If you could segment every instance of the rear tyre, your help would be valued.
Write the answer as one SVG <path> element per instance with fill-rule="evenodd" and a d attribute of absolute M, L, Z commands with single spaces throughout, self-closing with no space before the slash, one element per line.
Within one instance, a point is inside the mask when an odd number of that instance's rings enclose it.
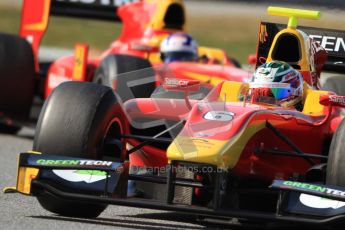
<path fill-rule="evenodd" d="M 60 155 L 96 159 L 101 159 L 108 155 L 117 158 L 124 159 L 125 149 L 125 143 L 120 141 L 118 145 L 109 147 L 104 140 L 108 138 L 117 136 L 126 130 L 125 118 L 116 96 L 111 88 L 90 83 L 72 82 L 66 82 L 57 87 L 49 97 L 45 103 L 39 118 L 34 139 L 33 150 L 45 154 Z M 42 207 L 51 212 L 66 216 L 81 217 L 89 218 L 98 216 L 108 206 L 104 204 L 78 202 L 62 199 L 43 191 L 37 198 Z"/>
<path fill-rule="evenodd" d="M 322 88 L 322 89 L 327 91 L 331 91 L 337 94 L 338 95 L 345 96 L 345 77 L 332 77 L 328 78 Z"/>
<path fill-rule="evenodd" d="M 103 59 L 100 66 L 97 70 L 93 79 L 93 82 L 113 88 L 119 96 L 123 102 L 133 98 L 146 98 L 150 97 L 156 86 L 155 81 L 155 72 L 152 67 L 149 61 L 145 59 L 133 56 L 125 55 L 110 55 Z"/>
<path fill-rule="evenodd" d="M 35 84 L 35 68 L 33 52 L 31 47 L 26 40 L 17 36 L 8 34 L 0 33 L 0 83 L 0 112 L 4 113 L 6 117 L 18 120 L 27 120 L 29 116 L 32 104 Z M 13 127 L 7 124 L 1 124 L 0 132 L 11 133 L 15 133 L 21 128 L 17 127 Z"/>
<path fill-rule="evenodd" d="M 332 139 L 332 141 L 330 147 L 327 165 L 326 180 L 326 184 L 333 185 L 341 186 L 345 186 L 345 166 L 344 168 L 345 162 L 345 119 L 343 119 L 343 120 L 338 127 Z"/>

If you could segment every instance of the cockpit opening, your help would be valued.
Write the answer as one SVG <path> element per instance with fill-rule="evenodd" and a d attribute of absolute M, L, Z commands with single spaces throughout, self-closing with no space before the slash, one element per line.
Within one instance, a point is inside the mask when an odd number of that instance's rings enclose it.
<path fill-rule="evenodd" d="M 301 49 L 300 44 L 298 38 L 293 34 L 285 33 L 281 35 L 280 36 L 277 41 L 272 54 L 272 59 L 274 60 L 283 61 L 288 63 L 294 67 L 296 69 L 300 69 L 300 68 L 297 64 L 301 59 Z"/>

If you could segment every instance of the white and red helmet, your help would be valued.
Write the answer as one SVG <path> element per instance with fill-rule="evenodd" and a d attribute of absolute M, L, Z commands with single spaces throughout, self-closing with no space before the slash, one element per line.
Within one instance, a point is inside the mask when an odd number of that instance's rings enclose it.
<path fill-rule="evenodd" d="M 189 35 L 186 33 L 173 33 L 163 40 L 160 47 L 161 56 L 162 60 L 166 63 L 168 63 L 176 61 L 196 61 L 198 58 L 198 45 L 196 41 Z"/>

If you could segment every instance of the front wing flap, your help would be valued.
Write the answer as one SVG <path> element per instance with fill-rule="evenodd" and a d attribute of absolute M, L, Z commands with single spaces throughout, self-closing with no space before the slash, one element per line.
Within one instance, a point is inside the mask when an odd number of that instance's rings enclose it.
<path fill-rule="evenodd" d="M 31 182 L 34 180 L 44 181 L 46 183 L 53 185 L 58 185 L 59 189 L 72 192 L 94 194 L 112 194 L 115 190 L 121 176 L 126 174 L 125 171 L 125 164 L 117 162 L 94 160 L 70 157 L 41 154 L 22 153 L 19 155 L 18 168 L 16 190 L 27 195 L 32 194 L 32 189 Z"/>
<path fill-rule="evenodd" d="M 345 214 L 345 188 L 343 187 L 319 184 L 307 183 L 293 181 L 275 180 L 271 186 L 271 188 L 275 189 L 279 189 L 285 193 L 282 198 L 282 209 L 281 209 L 284 213 L 308 215 L 320 217 L 329 217 L 334 216 L 341 215 Z"/>

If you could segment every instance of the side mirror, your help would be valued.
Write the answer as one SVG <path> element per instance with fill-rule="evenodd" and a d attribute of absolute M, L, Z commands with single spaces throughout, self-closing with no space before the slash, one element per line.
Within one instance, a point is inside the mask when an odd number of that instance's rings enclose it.
<path fill-rule="evenodd" d="M 187 107 L 191 110 L 192 106 L 189 100 L 188 95 L 189 97 L 189 92 L 196 92 L 200 90 L 200 81 L 196 80 L 179 79 L 173 78 L 165 78 L 165 81 L 163 85 L 163 88 L 168 91 L 180 91 L 184 92 L 184 99 Z"/>
<path fill-rule="evenodd" d="M 331 95 L 321 95 L 320 98 L 319 103 L 326 106 L 335 106 L 345 108 L 345 96 Z"/>
<path fill-rule="evenodd" d="M 257 59 L 257 58 L 256 54 L 250 54 L 249 56 L 248 54 L 248 58 L 247 61 L 249 65 L 256 65 Z"/>
<path fill-rule="evenodd" d="M 141 42 L 142 41 L 134 41 L 129 44 L 130 49 L 137 51 L 150 52 L 148 53 L 153 52 L 159 52 L 159 46 L 157 46 Z"/>
<path fill-rule="evenodd" d="M 192 92 L 196 92 L 200 90 L 200 81 L 196 80 L 181 79 L 171 78 L 165 78 L 165 81 L 163 85 L 163 88 L 169 91 L 177 91 Z"/>

